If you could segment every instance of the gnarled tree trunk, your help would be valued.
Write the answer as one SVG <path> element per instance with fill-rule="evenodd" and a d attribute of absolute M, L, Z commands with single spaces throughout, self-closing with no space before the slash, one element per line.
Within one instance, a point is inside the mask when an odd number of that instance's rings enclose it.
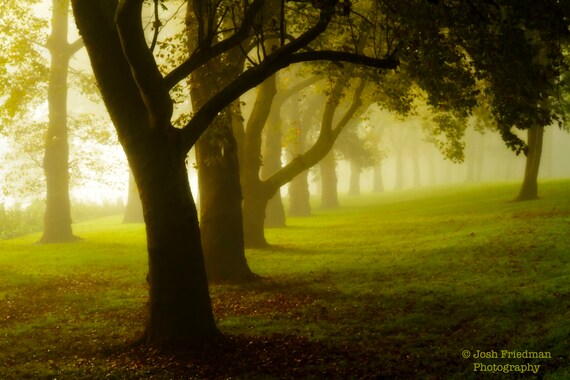
<path fill-rule="evenodd" d="M 145 218 L 149 259 L 148 281 L 150 285 L 149 298 L 149 317 L 142 340 L 149 343 L 171 345 L 183 345 L 210 339 L 218 334 L 211 308 L 203 259 L 196 207 L 191 194 L 185 162 L 185 157 L 166 143 L 160 145 L 155 143 L 155 150 L 152 161 L 143 158 L 139 158 L 138 154 L 129 153 L 141 193 L 142 204 L 145 210 Z"/>
<path fill-rule="evenodd" d="M 145 217 L 149 263 L 149 310 L 145 331 L 141 339 L 144 343 L 172 346 L 194 344 L 220 336 L 215 324 L 209 296 L 196 209 L 190 190 L 185 163 L 186 151 L 180 145 L 174 127 L 157 123 L 161 118 L 146 106 L 125 56 L 118 34 L 113 16 L 118 5 L 116 1 L 72 0 L 76 22 L 84 40 L 99 87 L 126 154 L 139 190 Z"/>

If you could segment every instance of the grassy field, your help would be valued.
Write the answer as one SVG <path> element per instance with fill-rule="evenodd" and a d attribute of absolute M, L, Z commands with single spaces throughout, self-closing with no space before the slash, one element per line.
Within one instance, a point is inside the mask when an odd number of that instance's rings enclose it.
<path fill-rule="evenodd" d="M 275 245 L 273 249 L 248 251 L 249 266 L 264 279 L 248 285 L 211 285 L 211 294 L 218 323 L 228 340 L 202 349 L 176 353 L 126 346 L 141 330 L 145 316 L 146 288 L 146 258 L 143 226 L 121 224 L 118 216 L 74 225 L 75 232 L 84 239 L 67 245 L 34 245 L 38 234 L 0 242 L 0 379 L 244 378 L 497 379 L 509 378 L 568 379 L 570 346 L 570 180 L 541 183 L 541 200 L 522 203 L 508 202 L 517 192 L 518 184 L 451 187 L 341 199 L 342 209 L 314 211 L 314 217 L 289 219 L 287 228 L 267 230 L 268 240 Z M 519 352 L 526 356 L 541 352 L 547 358 L 502 358 L 502 350 Z M 476 359 L 477 351 L 495 352 L 498 358 Z M 503 372 L 482 372 L 479 363 Z"/>

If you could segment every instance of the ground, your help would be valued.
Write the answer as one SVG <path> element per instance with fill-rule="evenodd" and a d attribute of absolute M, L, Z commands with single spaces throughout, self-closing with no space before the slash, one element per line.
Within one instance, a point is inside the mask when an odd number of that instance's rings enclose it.
<path fill-rule="evenodd" d="M 143 327 L 146 298 L 146 258 L 143 225 L 122 225 L 120 216 L 79 223 L 73 229 L 84 240 L 64 245 L 33 245 L 39 234 L 0 242 L 0 379 L 196 378 L 363 378 L 414 379 L 525 378 L 569 379 L 570 293 L 570 181 L 552 181 L 541 184 L 541 200 L 518 203 L 508 201 L 516 196 L 517 184 L 448 187 L 340 199 L 344 207 L 330 211 L 314 209 L 314 217 L 289 219 L 287 228 L 267 230 L 267 236 L 274 248 L 246 252 L 251 268 L 263 279 L 251 284 L 211 284 L 214 312 L 225 339 L 201 348 L 174 352 L 129 345 Z M 477 351 L 547 352 L 552 357 L 541 359 L 474 359 Z M 476 363 L 514 366 L 509 373 L 483 373 L 474 370 Z M 541 365 L 538 370 L 521 373 L 523 364 Z"/>

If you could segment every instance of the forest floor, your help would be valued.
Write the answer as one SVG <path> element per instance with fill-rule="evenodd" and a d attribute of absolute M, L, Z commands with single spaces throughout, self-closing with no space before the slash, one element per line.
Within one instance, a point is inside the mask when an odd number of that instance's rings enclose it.
<path fill-rule="evenodd" d="M 547 181 L 540 185 L 541 199 L 522 203 L 509 202 L 517 192 L 519 184 L 460 186 L 341 198 L 342 207 L 335 210 L 315 209 L 313 217 L 289 219 L 287 228 L 266 230 L 273 249 L 247 251 L 250 267 L 263 278 L 254 284 L 211 284 L 212 301 L 218 324 L 227 339 L 199 349 L 175 352 L 128 346 L 142 329 L 147 295 L 144 226 L 121 224 L 118 216 L 74 225 L 74 230 L 83 240 L 61 245 L 33 245 L 39 234 L 0 242 L 0 379 L 218 379 L 233 378 L 258 379 L 334 378 L 405 379 L 569 379 L 570 371 L 570 181 Z M 478 351 L 489 353 L 493 358 L 476 358 Z"/>

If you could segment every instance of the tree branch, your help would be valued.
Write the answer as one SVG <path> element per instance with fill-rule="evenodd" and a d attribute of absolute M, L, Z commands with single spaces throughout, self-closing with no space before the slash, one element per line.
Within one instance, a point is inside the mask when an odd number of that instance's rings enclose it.
<path fill-rule="evenodd" d="M 295 54 L 288 58 L 289 64 L 301 62 L 320 61 L 345 62 L 383 69 L 396 69 L 399 65 L 399 60 L 389 57 L 380 59 L 352 53 L 333 51 L 303 51 Z"/>
<path fill-rule="evenodd" d="M 235 47 L 248 37 L 256 16 L 263 6 L 266 0 L 255 0 L 249 7 L 244 17 L 240 27 L 233 35 L 214 45 L 204 50 L 200 47 L 194 51 L 188 59 L 168 74 L 165 77 L 166 86 L 169 90 L 193 72 L 197 68 L 208 62 L 211 59 Z"/>
<path fill-rule="evenodd" d="M 250 68 L 239 75 L 236 79 L 215 95 L 198 110 L 190 121 L 182 130 L 182 146 L 187 152 L 192 147 L 218 113 L 236 99 L 250 89 L 260 84 L 267 78 L 281 69 L 286 67 L 293 63 L 290 60 L 294 53 L 305 47 L 326 30 L 334 14 L 332 10 L 327 8 L 321 12 L 321 16 L 316 24 L 293 41 L 277 49 L 272 53 L 268 55 L 266 59 L 258 65 Z"/>
<path fill-rule="evenodd" d="M 275 193 L 279 188 L 289 182 L 300 173 L 310 168 L 319 162 L 332 148 L 339 134 L 362 106 L 362 101 L 361 96 L 367 82 L 367 78 L 361 78 L 355 89 L 351 104 L 334 128 L 332 126 L 332 119 L 334 115 L 334 109 L 337 105 L 337 99 L 338 93 L 333 92 L 329 97 L 326 108 L 323 114 L 323 119 L 321 125 L 321 129 L 317 140 L 311 148 L 304 153 L 296 157 L 281 169 L 263 182 L 264 185 L 271 194 Z M 343 85 L 336 88 L 339 90 Z"/>
<path fill-rule="evenodd" d="M 133 76 L 138 87 L 148 112 L 150 120 L 150 124 L 153 128 L 159 126 L 166 127 L 170 126 L 170 120 L 173 111 L 173 107 L 169 92 L 152 53 L 147 45 L 142 24 L 141 13 L 143 0 L 121 0 L 116 13 L 116 24 L 125 56 L 130 65 Z"/>
<path fill-rule="evenodd" d="M 82 48 L 84 47 L 84 43 L 82 38 L 79 38 L 70 44 L 69 45 L 68 49 L 70 56 L 74 55 L 77 52 Z"/>

